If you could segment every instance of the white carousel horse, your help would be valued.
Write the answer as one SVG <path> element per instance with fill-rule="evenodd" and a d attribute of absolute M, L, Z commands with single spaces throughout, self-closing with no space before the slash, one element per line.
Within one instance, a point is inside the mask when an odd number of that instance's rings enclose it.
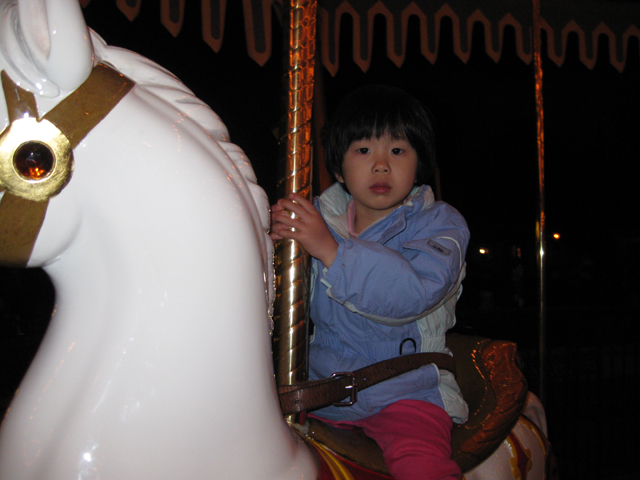
<path fill-rule="evenodd" d="M 41 347 L 4 420 L 0 441 L 0 476 L 3 480 L 32 479 L 175 479 L 179 478 L 288 479 L 311 478 L 316 466 L 308 450 L 283 421 L 273 380 L 268 314 L 271 243 L 267 237 L 268 203 L 243 152 L 228 141 L 226 129 L 218 117 L 168 72 L 130 52 L 108 47 L 94 34 L 89 35 L 76 0 L 22 1 L 3 0 L 0 4 L 0 68 L 22 88 L 34 93 L 40 115 L 44 114 L 85 81 L 97 61 L 109 62 L 138 83 L 74 150 L 75 168 L 69 185 L 49 201 L 46 216 L 28 265 L 44 267 L 56 290 L 55 312 Z M 1 130 L 8 125 L 5 102 L 0 100 Z"/>
<path fill-rule="evenodd" d="M 0 104 L 2 164 L 10 164 L 3 150 L 14 124 L 21 125 L 36 117 L 57 126 L 73 150 L 73 161 L 65 163 L 65 177 L 47 197 L 45 220 L 24 262 L 45 269 L 56 290 L 55 312 L 41 346 L 8 411 L 0 431 L 0 480 L 136 479 L 196 479 L 277 480 L 324 478 L 359 478 L 344 474 L 339 460 L 317 461 L 332 456 L 320 447 L 309 448 L 282 418 L 271 364 L 269 307 L 273 294 L 271 244 L 267 235 L 268 203 L 243 152 L 228 141 L 226 128 L 215 114 L 169 73 L 151 62 L 128 51 L 110 47 L 86 27 L 76 0 L 0 0 L 0 60 L 5 98 Z M 86 93 L 81 86 L 93 72 L 106 72 L 120 94 L 96 124 L 85 127 L 99 98 L 117 94 Z M 43 177 L 31 178 L 25 194 L 1 177 L 0 214 L 11 199 L 27 195 L 27 204 L 43 202 L 37 191 L 49 180 L 47 166 Z M 106 67 L 96 67 L 99 61 L 112 66 L 126 78 Z M 0 225 L 0 235 L 10 231 L 11 225 Z M 0 252 L 0 258 L 11 258 L 11 252 Z"/>

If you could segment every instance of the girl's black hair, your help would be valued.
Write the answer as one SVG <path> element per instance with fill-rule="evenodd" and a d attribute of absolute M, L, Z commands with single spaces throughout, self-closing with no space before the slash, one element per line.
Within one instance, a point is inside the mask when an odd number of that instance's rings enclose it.
<path fill-rule="evenodd" d="M 324 132 L 325 161 L 328 170 L 333 176 L 342 175 L 342 164 L 349 145 L 355 141 L 374 137 L 379 138 L 388 133 L 394 138 L 406 138 L 418 154 L 417 184 L 424 184 L 432 173 L 434 162 L 434 133 L 428 113 L 415 98 L 398 88 L 382 85 L 370 85 L 354 91 L 339 104 Z"/>

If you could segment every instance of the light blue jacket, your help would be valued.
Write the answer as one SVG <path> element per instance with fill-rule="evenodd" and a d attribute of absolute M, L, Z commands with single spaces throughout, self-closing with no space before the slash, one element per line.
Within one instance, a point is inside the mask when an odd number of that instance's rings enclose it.
<path fill-rule="evenodd" d="M 315 328 L 309 352 L 310 379 L 328 378 L 334 372 L 350 371 L 400 355 L 400 343 L 409 338 L 416 342 L 404 341 L 403 354 L 419 352 L 450 352 L 445 345 L 445 334 L 455 323 L 455 305 L 462 289 L 461 282 L 465 274 L 464 258 L 469 239 L 468 227 L 459 212 L 445 202 L 436 202 L 430 186 L 415 187 L 406 202 L 384 218 L 371 225 L 356 238 L 350 238 L 347 221 L 347 208 L 351 197 L 336 183 L 314 201 L 339 245 L 336 259 L 328 270 L 318 259 L 313 259 L 311 286 L 311 315 Z M 457 424 L 466 422 L 468 409 L 452 374 L 427 365 L 369 388 L 358 394 L 358 403 L 349 407 L 327 407 L 313 413 L 329 420 L 355 420 L 373 415 L 386 406 L 402 399 L 424 400 L 443 407 Z"/>

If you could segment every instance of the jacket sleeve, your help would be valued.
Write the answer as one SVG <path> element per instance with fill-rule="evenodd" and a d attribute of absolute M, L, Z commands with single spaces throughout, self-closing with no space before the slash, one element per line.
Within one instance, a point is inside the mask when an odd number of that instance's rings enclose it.
<path fill-rule="evenodd" d="M 458 291 L 463 276 L 464 258 L 469 239 L 468 227 L 462 216 L 452 207 L 443 203 L 438 203 L 420 215 L 420 226 L 412 229 L 413 233 L 392 247 L 378 243 L 356 239 L 345 239 L 339 246 L 337 256 L 330 268 L 325 270 L 321 281 L 327 288 L 327 295 L 350 310 L 376 322 L 391 326 L 402 325 L 419 319 L 442 304 Z"/>

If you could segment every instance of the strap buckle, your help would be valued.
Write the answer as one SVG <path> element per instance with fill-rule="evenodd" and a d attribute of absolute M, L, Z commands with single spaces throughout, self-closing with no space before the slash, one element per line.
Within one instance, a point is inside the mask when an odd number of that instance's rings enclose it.
<path fill-rule="evenodd" d="M 333 406 L 341 407 L 346 406 L 351 406 L 357 402 L 357 392 L 358 394 L 357 378 L 354 373 L 350 372 L 336 372 L 331 375 L 331 379 L 343 377 L 347 377 L 347 376 L 351 378 L 351 384 L 344 387 L 347 390 L 349 390 L 349 400 L 341 402 L 334 402 Z"/>

